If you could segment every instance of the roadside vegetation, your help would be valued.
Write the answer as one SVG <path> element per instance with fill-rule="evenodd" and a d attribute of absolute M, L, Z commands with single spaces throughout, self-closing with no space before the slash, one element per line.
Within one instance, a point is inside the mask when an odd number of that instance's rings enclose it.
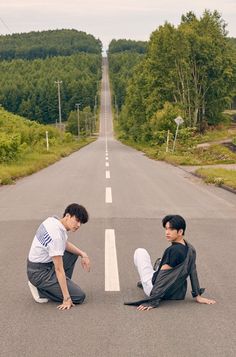
<path fill-rule="evenodd" d="M 74 30 L 53 30 L 0 36 L 0 152 L 0 184 L 6 184 L 13 183 L 16 179 L 33 173 L 49 165 L 96 139 L 94 135 L 98 125 L 97 121 L 99 102 L 99 92 L 100 86 L 102 57 L 101 52 L 102 46 L 101 41 L 88 34 Z"/>
<path fill-rule="evenodd" d="M 126 78 L 125 90 L 117 86 L 112 72 L 116 58 L 109 54 L 109 66 L 111 74 L 111 83 L 113 90 L 113 96 L 120 97 L 119 108 L 119 115 L 115 123 L 116 135 L 123 142 L 141 150 L 154 159 L 163 160 L 178 165 L 196 165 L 227 164 L 236 163 L 236 155 L 232 143 L 231 150 L 221 142 L 231 139 L 236 144 L 236 130 L 231 125 L 233 112 L 225 112 L 226 109 L 231 109 L 233 101 L 236 95 L 236 54 L 235 39 L 227 38 L 226 24 L 217 11 L 205 11 L 201 17 L 197 18 L 194 13 L 190 12 L 182 16 L 180 25 L 176 27 L 167 22 L 152 33 L 145 52 L 140 56 L 136 52 L 136 58 L 132 52 L 126 52 L 127 59 L 120 64 L 120 77 L 128 69 L 129 63 L 128 56 L 138 59 L 131 68 L 131 76 Z M 185 121 L 179 126 L 177 141 L 175 138 L 177 126 L 175 120 L 179 116 Z M 119 78 L 118 72 L 115 78 Z M 236 178 L 236 170 L 233 174 Z"/>
<path fill-rule="evenodd" d="M 53 163 L 61 158 L 66 156 L 93 141 L 95 138 L 89 137 L 85 137 L 78 141 L 71 133 L 64 133 L 55 127 L 48 125 L 43 125 L 12 114 L 0 107 L 0 184 L 8 184 L 13 183 L 16 179 L 33 173 Z M 48 135 L 48 147 L 47 149 L 46 135 L 46 131 Z"/>
<path fill-rule="evenodd" d="M 210 183 L 214 184 L 218 186 L 225 186 L 230 187 L 236 190 L 236 177 L 235 170 L 226 169 L 222 168 L 201 168 L 196 170 L 196 174 L 203 178 L 206 183 Z"/>
<path fill-rule="evenodd" d="M 132 78 L 134 67 L 143 59 L 145 54 L 147 50 L 147 42 L 142 41 L 122 40 L 112 40 L 109 46 L 108 56 L 109 66 L 109 75 L 112 85 L 111 87 L 112 91 L 113 105 L 117 115 L 119 113 L 125 101 L 127 93 L 127 84 L 130 78 Z"/>

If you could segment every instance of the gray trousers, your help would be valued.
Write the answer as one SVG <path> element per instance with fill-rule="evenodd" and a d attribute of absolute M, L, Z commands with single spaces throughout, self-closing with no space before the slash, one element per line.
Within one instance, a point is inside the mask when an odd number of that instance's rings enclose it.
<path fill-rule="evenodd" d="M 48 298 L 53 301 L 59 302 L 63 302 L 63 297 L 60 286 L 57 279 L 53 262 L 47 263 L 35 263 L 28 260 L 27 263 L 27 273 L 29 281 L 38 289 L 40 297 L 44 297 Z M 67 284 L 69 293 L 72 300 L 74 304 L 79 304 L 83 302 L 85 298 L 85 294 L 78 285 L 74 283 L 71 279 L 75 264 L 78 258 L 78 256 L 69 252 L 65 251 L 63 258 L 63 263 L 66 276 Z"/>

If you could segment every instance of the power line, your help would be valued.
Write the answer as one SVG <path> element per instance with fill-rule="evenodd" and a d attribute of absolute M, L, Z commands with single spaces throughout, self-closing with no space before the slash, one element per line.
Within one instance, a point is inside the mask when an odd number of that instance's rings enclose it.
<path fill-rule="evenodd" d="M 12 33 L 11 29 L 9 27 L 1 17 L 0 16 L 0 20 L 1 22 L 7 30 L 11 33 Z"/>

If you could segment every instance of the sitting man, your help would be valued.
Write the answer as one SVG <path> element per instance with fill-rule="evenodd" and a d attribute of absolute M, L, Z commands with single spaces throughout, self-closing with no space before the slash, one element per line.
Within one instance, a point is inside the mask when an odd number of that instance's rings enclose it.
<path fill-rule="evenodd" d="M 214 300 L 208 299 L 201 296 L 205 289 L 200 288 L 197 273 L 195 261 L 196 261 L 196 252 L 193 246 L 183 238 L 186 227 L 186 222 L 180 215 L 169 215 L 163 218 L 162 222 L 167 240 L 171 243 L 171 246 L 166 249 L 161 259 L 159 258 L 153 268 L 151 262 L 150 256 L 146 250 L 142 248 L 138 248 L 134 254 L 134 262 L 139 274 L 141 282 L 138 283 L 138 286 L 143 288 L 144 292 L 148 297 L 139 301 L 127 302 L 124 304 L 138 306 L 137 309 L 141 311 L 147 310 L 147 311 L 158 306 L 161 300 L 181 300 L 185 298 L 187 287 L 187 278 L 190 277 L 192 288 L 192 295 L 198 303 L 207 304 L 215 304 Z"/>
<path fill-rule="evenodd" d="M 79 204 L 73 203 L 66 208 L 62 219 L 55 216 L 47 218 L 39 227 L 36 233 L 32 243 L 28 258 L 27 265 L 28 284 L 34 300 L 39 303 L 46 303 L 48 299 L 61 303 L 58 307 L 61 310 L 69 309 L 75 304 L 79 304 L 83 302 L 85 298 L 85 294 L 78 285 L 74 283 L 71 279 L 75 263 L 80 255 L 82 267 L 87 271 L 90 271 L 90 262 L 87 254 L 71 243 L 67 241 L 68 238 L 67 231 L 76 232 L 80 226 L 88 221 L 88 214 L 85 208 Z"/>

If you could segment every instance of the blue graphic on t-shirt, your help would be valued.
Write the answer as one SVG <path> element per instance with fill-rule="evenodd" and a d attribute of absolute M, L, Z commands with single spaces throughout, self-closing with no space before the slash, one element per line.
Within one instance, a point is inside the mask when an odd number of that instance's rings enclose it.
<path fill-rule="evenodd" d="M 43 246 L 47 247 L 47 246 L 52 240 L 52 239 L 46 229 L 44 225 L 42 224 L 41 224 L 38 229 L 36 233 L 36 236 L 39 241 Z"/>

